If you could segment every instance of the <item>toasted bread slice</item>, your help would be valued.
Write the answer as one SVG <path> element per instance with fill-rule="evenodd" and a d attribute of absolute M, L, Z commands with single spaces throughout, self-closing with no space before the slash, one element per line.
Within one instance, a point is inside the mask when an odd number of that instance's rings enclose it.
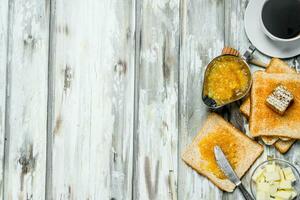
<path fill-rule="evenodd" d="M 275 144 L 279 139 L 278 137 L 270 136 L 262 136 L 261 138 L 264 143 L 265 144 L 270 146 L 271 145 Z"/>
<path fill-rule="evenodd" d="M 298 130 L 300 126 L 300 74 L 280 74 L 261 72 L 262 71 L 254 73 L 253 79 L 253 84 L 251 92 L 251 103 L 250 126 L 250 131 L 253 137 L 262 136 L 270 136 L 287 137 L 296 139 L 300 139 L 300 131 Z M 294 102 L 289 108 L 283 116 L 281 116 L 273 111 L 266 105 L 265 101 L 267 97 L 278 84 L 284 85 L 295 97 Z"/>
<path fill-rule="evenodd" d="M 240 107 L 240 110 L 243 115 L 248 119 L 250 115 L 250 111 L 251 103 L 250 96 L 246 96 L 248 97 L 245 99 Z"/>
<path fill-rule="evenodd" d="M 296 73 L 295 69 L 291 67 L 289 67 L 289 65 L 287 63 L 280 59 L 276 58 L 272 58 L 266 70 L 267 73 Z"/>
<path fill-rule="evenodd" d="M 279 140 L 274 144 L 275 148 L 281 153 L 283 154 L 287 152 L 292 146 L 296 140 L 293 139 L 288 141 Z"/>
<path fill-rule="evenodd" d="M 296 73 L 295 69 L 290 67 L 289 66 L 287 63 L 277 58 L 272 58 L 266 70 L 266 72 L 271 73 Z M 247 118 L 249 118 L 250 114 L 250 107 L 251 105 L 250 96 L 245 99 L 240 108 L 241 113 Z M 267 136 L 262 136 L 262 138 L 263 142 L 267 145 L 273 145 L 277 140 L 279 143 L 278 138 L 279 137 Z M 289 145 L 291 145 L 295 142 L 288 142 L 285 144 L 284 142 L 280 141 L 280 145 L 275 145 L 275 147 L 282 147 L 284 144 L 288 146 Z M 280 139 L 285 141 L 292 140 L 289 138 L 280 137 Z M 285 147 L 284 149 L 282 149 L 284 152 Z"/>
<path fill-rule="evenodd" d="M 296 73 L 295 69 L 291 68 L 287 63 L 277 58 L 272 58 L 266 70 L 267 73 Z M 250 100 L 250 96 L 248 96 L 245 100 L 240 107 L 240 111 L 245 115 L 245 117 L 249 118 L 250 114 L 250 105 L 251 101 Z"/>
<path fill-rule="evenodd" d="M 247 97 L 240 107 L 240 110 L 243 115 L 247 118 L 249 118 L 250 114 L 250 108 L 251 104 L 250 97 Z M 261 138 L 263 142 L 267 145 L 272 145 L 277 142 L 279 138 L 278 137 L 268 136 L 262 136 Z"/>
<path fill-rule="evenodd" d="M 293 140 L 291 138 L 285 137 L 279 137 L 280 140 L 286 141 Z"/>
<path fill-rule="evenodd" d="M 234 167 L 235 171 L 239 177 L 242 177 L 263 151 L 263 147 L 253 140 L 248 137 L 218 115 L 212 112 L 208 117 L 202 128 L 194 139 L 192 143 L 187 147 L 182 156 L 182 159 L 190 166 L 200 174 L 206 177 L 222 190 L 229 192 L 233 192 L 235 185 L 225 177 L 218 167 L 215 160 L 213 148 L 216 145 L 220 146 L 229 160 L 229 161 Z"/>

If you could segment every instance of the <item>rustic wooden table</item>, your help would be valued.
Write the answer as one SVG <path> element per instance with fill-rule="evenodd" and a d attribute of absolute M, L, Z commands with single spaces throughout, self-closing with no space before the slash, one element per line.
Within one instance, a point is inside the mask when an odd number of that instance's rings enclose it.
<path fill-rule="evenodd" d="M 238 190 L 231 194 L 223 193 L 212 184 L 185 165 L 180 158 L 181 153 L 197 133 L 207 115 L 207 111 L 200 98 L 203 72 L 207 63 L 215 56 L 219 55 L 223 45 L 229 45 L 243 51 L 250 45 L 243 30 L 243 14 L 248 0 L 0 0 L 0 162 L 0 199 L 7 200 L 77 199 L 75 200 L 170 199 L 189 200 L 242 199 Z M 222 112 L 227 119 L 240 128 L 248 132 L 247 122 L 239 113 L 237 104 L 233 104 Z M 284 157 L 272 148 L 267 148 L 259 161 L 265 160 L 267 155 L 275 155 L 294 162 L 300 162 L 300 144 L 298 141 Z M 293 65 L 299 64 L 299 58 L 288 60 Z M 249 172 L 243 180 L 248 187 Z"/>

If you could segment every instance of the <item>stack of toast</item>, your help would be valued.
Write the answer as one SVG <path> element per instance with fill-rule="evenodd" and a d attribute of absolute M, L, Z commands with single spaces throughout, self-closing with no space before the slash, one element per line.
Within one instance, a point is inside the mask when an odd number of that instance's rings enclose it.
<path fill-rule="evenodd" d="M 253 84 L 251 94 L 243 103 L 240 108 L 240 110 L 249 120 L 250 132 L 253 137 L 261 137 L 262 141 L 267 145 L 274 145 L 277 150 L 282 153 L 286 153 L 297 139 L 300 139 L 300 131 L 297 130 L 300 124 L 300 109 L 299 105 L 300 103 L 300 77 L 293 68 L 289 67 L 288 64 L 277 58 L 273 58 L 269 64 L 265 72 L 259 71 L 253 74 Z M 275 87 L 280 84 L 286 85 L 292 92 L 295 96 L 294 102 L 284 115 L 282 116 L 273 111 L 265 104 L 265 100 Z"/>

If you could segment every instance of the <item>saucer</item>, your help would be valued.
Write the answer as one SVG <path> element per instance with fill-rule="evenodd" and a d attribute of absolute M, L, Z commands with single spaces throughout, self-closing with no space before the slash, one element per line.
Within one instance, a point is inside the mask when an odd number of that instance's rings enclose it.
<path fill-rule="evenodd" d="M 284 58 L 288 58 L 296 56 L 300 54 L 300 40 L 296 41 L 291 44 L 284 44 L 280 42 L 274 41 L 264 34 L 262 29 L 260 25 L 260 12 L 264 3 L 264 0 L 250 0 L 247 6 L 244 17 L 244 21 L 245 31 L 248 38 L 253 45 L 261 52 L 271 57 Z"/>

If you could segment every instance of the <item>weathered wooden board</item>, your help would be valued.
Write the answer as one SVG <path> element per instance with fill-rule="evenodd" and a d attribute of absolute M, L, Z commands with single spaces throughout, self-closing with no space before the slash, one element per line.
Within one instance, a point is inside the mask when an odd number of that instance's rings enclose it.
<path fill-rule="evenodd" d="M 230 1 L 225 1 L 225 45 L 233 47 L 239 50 L 243 54 L 250 44 L 248 40 L 244 31 L 244 22 L 243 20 L 244 12 L 248 3 L 248 0 L 237 1 L 233 0 L 228 0 Z M 239 107 L 242 102 L 243 101 L 239 101 L 239 102 L 229 105 L 223 114 L 228 117 L 228 120 L 235 126 L 248 135 L 251 136 L 249 129 L 249 125 L 247 119 L 243 117 L 239 110 Z M 245 175 L 242 180 L 246 188 L 250 191 L 250 185 L 249 185 L 251 177 L 252 171 L 257 164 L 267 159 L 267 155 L 272 155 L 276 151 L 272 148 L 266 147 L 263 154 L 253 166 Z M 223 199 L 243 199 L 241 194 L 237 189 L 232 193 L 224 193 Z M 255 52 L 255 56 L 261 60 L 265 61 L 261 54 Z M 260 68 L 252 66 L 252 72 Z"/>
<path fill-rule="evenodd" d="M 294 144 L 288 152 L 284 155 L 282 155 L 278 152 L 276 155 L 276 157 L 282 158 L 286 160 L 290 161 L 295 164 L 299 171 L 300 169 L 300 142 L 298 139 L 298 141 L 294 143 Z M 291 66 L 295 67 L 298 66 L 299 68 L 300 64 L 300 56 L 297 56 L 297 57 L 290 59 L 287 60 L 287 61 L 290 65 Z"/>
<path fill-rule="evenodd" d="M 50 144 L 48 155 L 50 159 L 48 187 L 48 199 L 131 199 L 132 184 L 133 124 L 134 90 L 134 59 L 135 1 L 131 0 L 120 1 L 116 0 L 104 0 L 100 1 L 92 0 L 83 1 L 79 0 L 70 1 L 54 0 L 51 9 L 51 22 L 50 83 L 51 87 L 50 96 L 51 102 L 50 109 L 53 113 L 50 117 L 49 139 Z"/>
<path fill-rule="evenodd" d="M 179 152 L 182 153 L 184 149 L 193 139 L 202 125 L 208 113 L 206 108 L 201 99 L 202 83 L 202 78 L 204 73 L 205 67 L 212 58 L 220 54 L 224 44 L 224 1 L 220 0 L 202 0 L 204 1 L 192 0 L 190 1 L 184 0 L 181 3 L 181 26 L 180 71 L 180 81 L 179 96 L 180 100 L 179 111 L 180 126 L 179 141 Z M 209 181 L 195 172 L 179 159 L 178 195 L 178 199 L 201 199 L 205 200 L 212 199 L 222 199 L 222 193 Z"/>
<path fill-rule="evenodd" d="M 6 83 L 7 51 L 7 39 L 8 17 L 8 0 L 1 0 L 0 3 L 0 199 L 3 199 L 3 185 L 4 187 L 3 181 L 4 169 L 3 171 L 4 161 L 4 154 L 5 132 L 6 100 Z"/>
<path fill-rule="evenodd" d="M 244 32 L 243 16 L 248 0 L 140 0 L 88 0 L 84 1 L 44 0 L 0 0 L 0 199 L 116 199 L 178 199 L 229 200 L 242 198 L 238 190 L 231 194 L 223 193 L 205 178 L 199 175 L 184 164 L 180 157 L 184 149 L 194 138 L 207 116 L 208 111 L 201 101 L 202 79 L 206 64 L 214 57 L 219 55 L 224 45 L 232 46 L 243 52 L 249 44 Z M 287 154 L 282 155 L 271 147 L 266 147 L 263 155 L 255 165 L 266 159 L 268 155 L 286 159 L 300 165 L 300 143 L 296 142 Z M 220 113 L 237 127 L 249 134 L 248 122 L 239 114 L 239 103 L 227 107 Z M 242 180 L 248 188 L 252 168 Z M 287 60 L 291 65 L 299 65 L 300 57 Z M 256 54 L 265 61 L 269 59 L 261 54 Z"/>
<path fill-rule="evenodd" d="M 178 125 L 177 121 L 178 93 L 178 78 L 179 28 L 179 0 L 143 0 L 137 5 L 138 11 L 137 23 L 139 38 L 138 46 L 136 50 L 138 52 L 137 56 L 138 80 L 136 80 L 137 93 L 138 115 L 136 123 L 134 159 L 135 157 L 134 170 L 134 199 L 177 199 L 176 187 L 177 177 L 177 159 Z"/>
<path fill-rule="evenodd" d="M 48 49 L 49 17 L 49 1 L 31 0 L 11 0 L 9 6 L 8 51 L 7 67 L 8 69 L 7 75 L 6 122 L 6 133 L 7 141 L 5 149 L 4 195 L 3 199 L 45 199 L 46 152 L 47 116 L 47 93 Z"/>

